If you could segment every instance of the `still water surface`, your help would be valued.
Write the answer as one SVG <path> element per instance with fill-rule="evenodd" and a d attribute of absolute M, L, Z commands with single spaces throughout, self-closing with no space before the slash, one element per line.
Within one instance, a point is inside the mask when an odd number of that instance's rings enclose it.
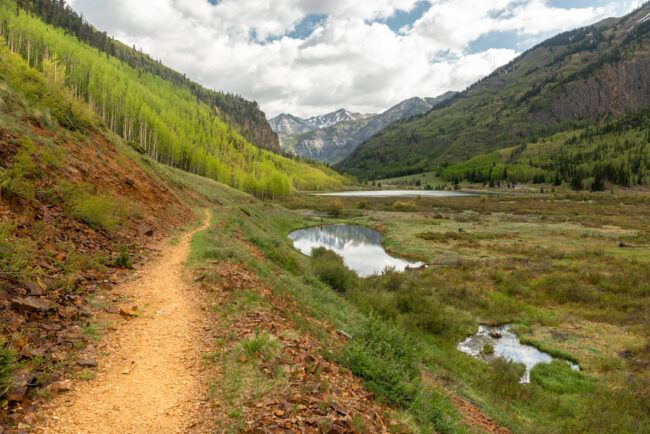
<path fill-rule="evenodd" d="M 469 337 L 458 344 L 458 349 L 463 352 L 486 361 L 499 357 L 503 357 L 507 360 L 517 363 L 521 363 L 526 366 L 526 370 L 521 380 L 522 383 L 530 383 L 530 373 L 534 366 L 541 363 L 551 363 L 554 359 L 548 354 L 540 351 L 534 347 L 527 345 L 521 344 L 518 337 L 511 331 L 509 325 L 497 327 L 490 327 L 481 325 L 477 334 Z M 492 344 L 494 348 L 494 354 L 486 355 L 481 352 L 486 343 Z M 580 370 L 579 366 L 567 361 L 573 370 Z M 492 337 L 501 334 L 501 338 Z"/>
<path fill-rule="evenodd" d="M 415 197 L 419 196 L 424 197 L 464 197 L 479 196 L 475 193 L 471 193 L 455 191 L 442 191 L 420 190 L 383 190 L 379 191 L 355 191 L 341 192 L 322 194 L 314 194 L 320 196 L 343 197 L 366 197 L 370 198 L 375 197 L 379 198 L 386 197 Z"/>
<path fill-rule="evenodd" d="M 387 254 L 381 243 L 382 235 L 374 230 L 359 226 L 341 225 L 329 225 L 299 230 L 289 234 L 289 238 L 293 240 L 294 246 L 306 255 L 311 255 L 312 248 L 324 247 L 335 252 L 342 257 L 346 266 L 354 271 L 361 277 L 366 277 L 376 274 L 381 274 L 388 267 L 393 267 L 398 271 L 403 271 L 408 267 L 420 267 L 422 262 L 413 262 L 393 257 Z"/>

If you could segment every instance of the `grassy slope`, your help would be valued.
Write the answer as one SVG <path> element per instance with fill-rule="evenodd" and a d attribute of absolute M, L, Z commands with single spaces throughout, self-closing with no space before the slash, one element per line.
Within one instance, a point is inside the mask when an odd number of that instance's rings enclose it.
<path fill-rule="evenodd" d="M 123 138 L 158 161 L 217 180 L 261 197 L 277 196 L 297 190 L 339 189 L 348 179 L 327 168 L 289 159 L 255 147 L 219 118 L 213 107 L 197 99 L 188 88 L 178 86 L 152 73 L 143 72 L 78 40 L 24 12 L 16 13 L 16 6 L 9 0 L 1 0 L 0 5 L 1 29 L 13 51 L 20 53 L 31 65 L 63 82 L 98 113 L 106 125 Z"/>
<path fill-rule="evenodd" d="M 603 84 L 603 94 L 617 93 L 622 81 L 626 85 L 624 78 L 616 78 L 609 89 L 608 79 L 614 70 L 606 65 L 617 65 L 624 69 L 629 66 L 642 65 L 647 72 L 648 50 L 647 38 L 648 24 L 638 26 L 631 32 L 626 31 L 640 18 L 648 13 L 647 5 L 640 11 L 620 20 L 609 20 L 586 28 L 560 35 L 541 44 L 462 93 L 458 97 L 425 115 L 393 124 L 363 144 L 338 167 L 364 179 L 378 179 L 398 176 L 430 170 L 444 161 L 459 162 L 488 151 L 510 147 L 551 135 L 555 132 L 579 128 L 604 119 L 616 117 L 636 107 L 625 108 L 628 101 L 613 99 L 604 106 L 592 106 L 588 98 L 590 86 Z M 583 96 L 568 96 L 576 89 L 582 89 L 577 93 Z M 594 83 L 588 81 L 595 76 L 599 76 Z M 630 90 L 634 95 L 640 92 Z"/>
<path fill-rule="evenodd" d="M 375 392 L 381 401 L 391 404 L 397 411 L 394 415 L 398 423 L 411 430 L 450 432 L 462 430 L 463 424 L 457 412 L 444 394 L 421 379 L 419 360 L 425 355 L 419 345 L 403 331 L 391 323 L 363 313 L 317 278 L 313 262 L 292 248 L 290 240 L 285 236 L 291 231 L 315 223 L 276 204 L 262 203 L 251 197 L 235 195 L 222 187 L 215 190 L 222 205 L 214 209 L 214 229 L 195 238 L 193 250 L 195 265 L 204 267 L 216 259 L 219 264 L 239 264 L 259 278 L 277 297 L 288 297 L 287 305 L 295 304 L 298 313 L 289 313 L 290 321 L 295 321 L 297 333 L 307 333 L 320 341 L 329 360 L 336 360 L 364 379 L 366 386 Z M 355 338 L 345 346 L 332 342 L 330 332 L 332 328 L 345 330 Z M 189 179 L 182 175 L 178 181 L 200 190 L 206 189 L 201 178 Z M 234 295 L 234 310 L 245 309 L 248 302 L 240 298 L 246 294 Z M 232 425 L 238 422 L 238 413 L 229 414 L 224 421 Z M 266 394 L 244 403 L 264 401 Z M 250 245 L 255 246 L 263 255 L 255 254 Z M 224 313 L 227 325 L 234 320 Z M 278 387 L 272 387 L 266 393 L 270 395 Z M 217 277 L 213 284 L 222 281 Z"/>

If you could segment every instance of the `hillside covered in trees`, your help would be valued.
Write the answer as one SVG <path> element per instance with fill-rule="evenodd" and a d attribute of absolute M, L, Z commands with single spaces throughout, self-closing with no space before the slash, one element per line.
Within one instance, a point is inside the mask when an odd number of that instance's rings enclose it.
<path fill-rule="evenodd" d="M 336 167 L 367 180 L 407 175 L 436 170 L 440 167 L 461 163 L 477 156 L 499 150 L 544 141 L 558 133 L 572 131 L 571 137 L 581 136 L 583 129 L 607 123 L 646 107 L 650 104 L 650 36 L 649 3 L 620 19 L 608 19 L 593 25 L 558 35 L 536 46 L 450 100 L 440 104 L 425 115 L 394 123 L 364 143 Z M 626 147 L 637 149 L 636 154 L 647 155 L 647 144 L 640 138 Z M 576 140 L 568 151 L 554 150 L 558 155 L 591 151 L 591 145 L 579 151 L 575 146 L 586 141 Z M 606 163 L 608 153 L 600 152 L 589 162 L 596 167 Z M 637 170 L 635 162 L 631 170 L 635 177 L 625 176 L 631 184 L 646 176 Z M 632 140 L 631 136 L 621 136 L 620 141 Z M 575 167 L 557 172 L 576 172 Z M 539 162 L 544 166 L 552 162 Z"/>
<path fill-rule="evenodd" d="M 63 27 L 52 27 L 11 0 L 0 0 L 0 35 L 5 38 L 10 50 L 21 55 L 29 66 L 43 72 L 53 82 L 69 88 L 76 99 L 87 102 L 109 128 L 118 134 L 134 148 L 160 162 L 193 173 L 208 177 L 261 197 L 275 197 L 288 194 L 296 190 L 337 189 L 347 180 L 330 169 L 283 157 L 252 145 L 223 114 L 226 110 L 216 110 L 218 94 L 199 87 L 192 88 L 189 81 L 178 81 L 178 74 L 107 38 L 70 18 L 79 28 L 68 23 L 66 14 L 62 15 Z M 60 106 L 57 110 L 60 121 L 70 128 L 80 129 L 85 125 L 71 114 L 70 107 Z M 58 2 L 58 7 L 44 10 L 57 11 L 68 10 Z M 232 101 L 233 107 L 237 105 L 232 98 L 221 95 L 224 101 Z M 79 40 L 76 33 L 93 43 L 87 44 Z M 46 14 L 47 19 L 54 20 L 56 15 Z M 203 92 L 203 98 L 196 95 Z"/>
<path fill-rule="evenodd" d="M 169 68 L 142 52 L 127 46 L 111 37 L 105 32 L 100 32 L 88 23 L 62 0 L 16 0 L 17 6 L 39 17 L 47 23 L 62 29 L 67 33 L 74 35 L 81 41 L 119 59 L 140 72 L 148 72 L 169 81 L 177 86 L 190 91 L 201 101 L 217 110 L 221 118 L 238 131 L 243 137 L 256 146 L 276 152 L 281 152 L 277 135 L 273 132 L 263 113 L 256 102 L 246 100 L 239 96 L 208 89 L 190 80 L 186 76 Z"/>
<path fill-rule="evenodd" d="M 505 184 L 514 185 L 518 183 L 561 185 L 565 183 L 575 190 L 601 191 L 605 189 L 605 182 L 625 187 L 643 186 L 650 187 L 650 108 L 644 108 L 614 121 L 580 130 L 560 133 L 534 143 L 496 151 L 475 157 L 463 163 L 449 165 L 444 162 L 436 171 L 436 175 L 446 182 L 457 184 L 464 181 L 492 186 Z"/>

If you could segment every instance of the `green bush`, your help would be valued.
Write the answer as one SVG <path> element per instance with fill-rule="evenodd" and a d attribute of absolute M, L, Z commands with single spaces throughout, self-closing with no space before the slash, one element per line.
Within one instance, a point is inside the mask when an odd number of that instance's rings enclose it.
<path fill-rule="evenodd" d="M 19 274 L 28 274 L 34 267 L 34 261 L 36 246 L 34 242 L 28 239 L 20 239 L 15 236 L 16 233 L 14 225 L 4 223 L 0 221 L 0 269 L 6 273 Z"/>
<path fill-rule="evenodd" d="M 347 291 L 356 287 L 358 282 L 358 278 L 355 273 L 344 265 L 342 258 L 335 253 L 322 247 L 312 249 L 312 267 L 315 274 L 318 278 L 329 285 L 335 290 L 341 292 Z"/>
<path fill-rule="evenodd" d="M 271 362 L 279 356 L 281 352 L 281 343 L 276 337 L 268 333 L 261 333 L 263 334 L 256 333 L 255 337 L 240 342 L 241 350 L 251 359 L 258 357 L 265 362 Z"/>
<path fill-rule="evenodd" d="M 122 245 L 121 247 L 120 245 L 120 253 L 118 257 L 116 259 L 116 265 L 117 265 L 124 268 L 131 268 L 132 266 L 131 258 L 129 254 L 128 250 L 126 246 Z"/>
<path fill-rule="evenodd" d="M 514 400 L 523 398 L 526 394 L 526 390 L 520 381 L 525 372 L 525 365 L 510 362 L 500 357 L 492 361 L 488 369 L 488 374 L 481 379 L 481 383 L 494 394 L 501 397 Z"/>
<path fill-rule="evenodd" d="M 272 261 L 290 272 L 295 275 L 298 275 L 302 273 L 302 266 L 297 258 L 295 253 L 286 246 L 280 243 L 278 246 L 264 251 Z"/>
<path fill-rule="evenodd" d="M 413 202 L 396 201 L 392 206 L 394 211 L 403 212 L 414 212 L 419 210 L 418 205 Z"/>
<path fill-rule="evenodd" d="M 359 209 L 363 209 L 363 210 L 371 208 L 370 207 L 369 202 L 365 200 L 362 200 L 357 203 L 357 208 Z"/>
<path fill-rule="evenodd" d="M 72 217 L 85 223 L 94 228 L 100 228 L 109 232 L 116 230 L 119 225 L 123 224 L 128 217 L 136 216 L 140 214 L 140 207 L 129 204 L 124 199 L 112 196 L 107 193 L 101 193 L 96 195 L 91 193 L 92 186 L 82 185 L 75 185 L 65 182 L 61 182 L 60 187 L 63 192 L 67 210 Z"/>
<path fill-rule="evenodd" d="M 20 149 L 13 159 L 11 169 L 0 168 L 0 193 L 3 189 L 11 192 L 16 195 L 28 200 L 33 200 L 35 197 L 35 187 L 32 181 L 38 172 L 38 167 L 33 157 L 36 151 L 31 140 L 25 139 Z"/>
<path fill-rule="evenodd" d="M 382 319 L 375 315 L 370 315 L 353 333 L 354 341 L 344 349 L 342 362 L 351 369 L 351 371 L 365 380 L 367 386 L 376 393 L 378 397 L 394 405 L 406 405 L 413 402 L 421 385 L 421 376 L 415 342 L 412 337 L 401 330 L 391 322 Z"/>
<path fill-rule="evenodd" d="M 341 216 L 344 205 L 342 201 L 338 199 L 335 200 L 332 200 L 329 204 L 327 208 L 327 212 L 333 216 Z"/>
<path fill-rule="evenodd" d="M 482 353 L 486 355 L 493 355 L 495 350 L 494 347 L 491 343 L 487 342 L 489 343 L 485 343 L 481 351 Z"/>
<path fill-rule="evenodd" d="M 0 339 L 0 398 L 4 397 L 4 395 L 8 392 L 12 385 L 12 372 L 14 367 L 15 361 L 15 354 L 11 349 L 5 348 L 5 344 L 4 340 Z"/>

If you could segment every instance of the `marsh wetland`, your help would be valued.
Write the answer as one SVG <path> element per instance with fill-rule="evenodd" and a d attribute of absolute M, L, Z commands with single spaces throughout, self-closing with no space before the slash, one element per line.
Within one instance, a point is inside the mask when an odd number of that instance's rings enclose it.
<path fill-rule="evenodd" d="M 311 221 L 371 227 L 383 235 L 381 242 L 389 254 L 433 265 L 425 269 L 352 279 L 336 289 L 359 310 L 399 326 L 414 337 L 425 369 L 423 374 L 440 391 L 459 394 L 477 404 L 488 415 L 514 431 L 539 432 L 563 431 L 642 432 L 649 429 L 650 399 L 650 318 L 649 314 L 650 276 L 650 197 L 646 194 L 599 194 L 556 193 L 527 196 L 377 198 L 297 196 L 281 203 L 291 209 L 329 213 L 332 217 L 311 217 Z M 460 350 L 458 343 L 501 323 L 512 325 L 501 334 L 516 332 L 517 344 L 540 356 L 544 363 L 518 363 L 525 360 L 506 356 L 492 341 L 494 355 L 477 358 Z"/>

